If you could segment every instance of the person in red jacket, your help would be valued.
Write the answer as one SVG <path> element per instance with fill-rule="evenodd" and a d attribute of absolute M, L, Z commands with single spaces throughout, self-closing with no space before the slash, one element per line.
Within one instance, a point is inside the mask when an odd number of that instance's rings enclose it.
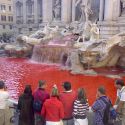
<path fill-rule="evenodd" d="M 50 99 L 47 99 L 43 105 L 42 109 L 41 114 L 45 119 L 46 121 L 46 125 L 60 125 L 61 123 L 61 121 L 64 117 L 64 112 L 63 105 L 61 101 L 59 101 L 58 96 L 59 98 L 58 90 L 57 88 L 53 88 L 52 90 L 51 97 Z"/>
<path fill-rule="evenodd" d="M 42 105 L 45 101 L 45 100 L 50 98 L 50 96 L 48 92 L 46 90 L 46 86 L 47 88 L 46 82 L 44 80 L 40 80 L 38 84 L 38 88 L 36 90 L 33 95 L 34 97 L 34 101 L 38 100 L 41 101 Z M 36 111 L 34 111 L 35 113 L 35 125 L 45 125 L 45 121 L 43 117 L 41 115 L 41 110 L 40 112 Z M 42 109 L 42 106 L 41 107 Z"/>
<path fill-rule="evenodd" d="M 59 99 L 60 97 L 61 102 L 63 103 L 64 109 L 64 117 L 63 121 L 64 125 L 74 125 L 73 114 L 72 116 L 73 112 L 73 107 L 75 99 L 76 101 L 77 95 L 76 97 L 76 92 L 74 92 L 71 88 L 71 83 L 67 81 L 63 83 L 63 86 L 64 92 L 61 93 Z"/>

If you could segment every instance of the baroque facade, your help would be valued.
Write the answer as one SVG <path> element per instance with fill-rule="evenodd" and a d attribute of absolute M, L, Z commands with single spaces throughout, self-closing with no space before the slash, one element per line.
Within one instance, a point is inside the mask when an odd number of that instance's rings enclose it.
<path fill-rule="evenodd" d="M 103 38 L 107 38 L 111 36 L 119 33 L 125 31 L 125 0 L 100 0 L 100 7 L 99 20 L 98 24 L 100 28 L 100 33 L 102 37 Z"/>
<path fill-rule="evenodd" d="M 16 33 L 21 34 L 30 34 L 35 31 L 38 30 L 39 26 L 44 25 L 47 23 L 50 23 L 54 25 L 63 25 L 76 21 L 84 21 L 85 19 L 85 14 L 83 13 L 82 6 L 84 6 L 88 2 L 90 7 L 93 8 L 97 8 L 93 10 L 97 16 L 96 17 L 98 18 L 99 4 L 98 0 L 14 0 L 14 16 L 15 14 L 14 21 L 16 25 L 14 26 Z"/>
<path fill-rule="evenodd" d="M 0 0 L 0 35 L 1 35 L 5 33 L 12 33 L 13 31 L 13 1 L 11 0 Z"/>

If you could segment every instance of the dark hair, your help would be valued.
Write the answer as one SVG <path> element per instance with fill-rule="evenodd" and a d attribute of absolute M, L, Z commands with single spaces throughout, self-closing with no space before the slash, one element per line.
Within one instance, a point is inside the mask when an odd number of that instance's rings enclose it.
<path fill-rule="evenodd" d="M 4 89 L 5 85 L 6 84 L 2 81 L 0 81 L 0 89 Z"/>
<path fill-rule="evenodd" d="M 39 88 L 40 88 L 47 83 L 45 82 L 47 81 L 42 80 L 41 79 L 38 83 Z"/>
<path fill-rule="evenodd" d="M 26 85 L 24 91 L 25 94 L 27 94 L 31 95 L 32 93 L 31 85 Z"/>
<path fill-rule="evenodd" d="M 78 97 L 77 97 L 80 102 L 84 104 L 87 103 L 87 99 L 86 94 L 84 88 L 79 88 L 78 91 Z"/>
<path fill-rule="evenodd" d="M 124 86 L 124 81 L 121 79 L 117 79 L 115 82 L 115 84 L 122 86 Z"/>
<path fill-rule="evenodd" d="M 100 86 L 98 89 L 99 92 L 104 95 L 106 94 L 106 90 L 104 86 Z"/>
<path fill-rule="evenodd" d="M 66 91 L 72 90 L 71 89 L 71 83 L 67 81 L 63 83 L 63 86 Z"/>

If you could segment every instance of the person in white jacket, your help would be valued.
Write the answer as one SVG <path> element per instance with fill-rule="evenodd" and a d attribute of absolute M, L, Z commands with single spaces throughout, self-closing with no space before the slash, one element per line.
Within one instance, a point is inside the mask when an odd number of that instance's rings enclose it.
<path fill-rule="evenodd" d="M 7 105 L 9 97 L 9 94 L 6 90 L 5 83 L 2 81 L 0 81 L 0 125 L 9 125 L 10 119 L 8 117 L 8 113 L 6 109 L 7 109 Z"/>

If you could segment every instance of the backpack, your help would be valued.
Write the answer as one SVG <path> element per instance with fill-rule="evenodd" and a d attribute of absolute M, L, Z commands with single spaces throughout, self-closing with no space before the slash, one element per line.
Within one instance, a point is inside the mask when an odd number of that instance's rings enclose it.
<path fill-rule="evenodd" d="M 43 106 L 43 102 L 42 102 L 40 97 L 41 97 L 37 91 L 36 93 L 36 97 L 38 98 L 34 99 L 33 106 L 33 108 L 35 112 L 41 112 L 42 106 Z"/>
<path fill-rule="evenodd" d="M 107 101 L 103 98 L 100 99 L 106 104 L 106 107 L 104 112 L 103 121 L 104 125 L 112 125 L 112 121 L 115 120 L 116 120 L 117 114 L 117 113 L 113 107 L 111 101 L 109 100 Z"/>
<path fill-rule="evenodd" d="M 42 106 L 42 102 L 39 100 L 34 100 L 33 104 L 33 108 L 35 112 L 41 112 Z"/>

